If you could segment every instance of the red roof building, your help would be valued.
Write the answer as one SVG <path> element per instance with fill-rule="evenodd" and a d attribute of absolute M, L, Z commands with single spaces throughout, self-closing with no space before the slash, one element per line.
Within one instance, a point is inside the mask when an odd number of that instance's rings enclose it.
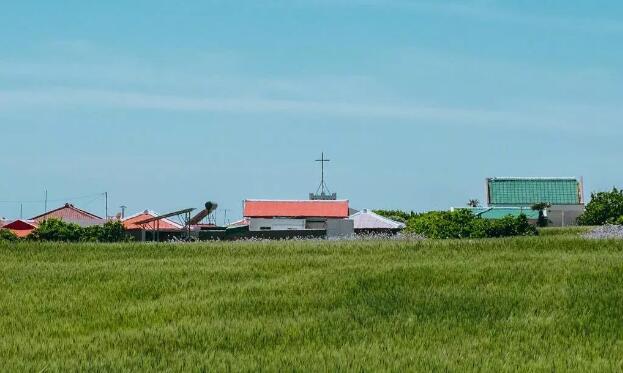
<path fill-rule="evenodd" d="M 38 226 L 37 222 L 30 220 L 23 220 L 19 219 L 13 221 L 6 224 L 1 228 L 7 229 L 13 232 L 17 236 L 21 238 L 29 235 Z"/>
<path fill-rule="evenodd" d="M 88 226 L 104 224 L 105 220 L 98 216 L 75 207 L 74 205 L 67 203 L 64 206 L 40 215 L 36 216 L 31 219 L 39 223 L 52 218 L 62 220 L 69 223 L 74 223 L 84 227 Z"/>
<path fill-rule="evenodd" d="M 349 217 L 349 201 L 345 200 L 244 200 L 244 210 L 243 214 L 245 218 L 272 218 L 276 217 L 283 218 L 333 218 L 340 219 Z"/>
<path fill-rule="evenodd" d="M 160 215 L 155 212 L 150 210 L 145 210 L 145 211 L 132 215 L 121 220 L 126 230 L 133 230 L 152 229 L 156 227 L 155 224 L 157 224 L 159 230 L 164 231 L 177 231 L 182 230 L 183 226 L 171 220 L 166 218 L 160 219 L 157 223 L 153 222 L 146 224 L 149 226 L 141 225 L 137 224 L 137 223 L 148 219 L 157 217 Z"/>

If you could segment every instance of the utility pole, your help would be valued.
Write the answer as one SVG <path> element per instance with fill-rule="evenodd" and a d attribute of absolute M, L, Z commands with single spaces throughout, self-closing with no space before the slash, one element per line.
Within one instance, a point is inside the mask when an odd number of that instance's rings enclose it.
<path fill-rule="evenodd" d="M 108 193 L 106 192 L 104 192 L 105 198 L 105 221 L 108 220 Z"/>
<path fill-rule="evenodd" d="M 20 203 L 20 219 L 23 219 L 23 203 Z"/>
<path fill-rule="evenodd" d="M 125 211 L 127 207 L 128 206 L 123 205 L 119 207 L 121 208 L 121 218 L 123 219 L 125 216 Z"/>

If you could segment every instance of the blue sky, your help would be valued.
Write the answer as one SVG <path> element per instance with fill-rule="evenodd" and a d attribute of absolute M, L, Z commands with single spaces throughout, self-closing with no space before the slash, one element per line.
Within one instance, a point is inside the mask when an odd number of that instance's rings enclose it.
<path fill-rule="evenodd" d="M 0 11 L 0 197 L 0 216 L 14 217 L 19 214 L 19 201 L 40 201 L 46 188 L 52 201 L 87 195 L 74 203 L 103 215 L 103 198 L 89 195 L 108 190 L 112 213 L 123 203 L 130 213 L 148 208 L 163 211 L 200 205 L 207 200 L 215 200 L 234 217 L 239 216 L 244 198 L 303 198 L 319 184 L 319 169 L 313 161 L 324 150 L 333 160 L 327 171 L 329 187 L 358 208 L 445 209 L 476 197 L 482 200 L 486 176 L 585 176 L 588 191 L 623 186 L 621 141 L 623 137 L 623 3 L 616 1 L 402 1 L 398 0 L 184 1 L 113 1 L 9 2 Z M 24 202 L 24 217 L 42 212 L 42 202 Z"/>

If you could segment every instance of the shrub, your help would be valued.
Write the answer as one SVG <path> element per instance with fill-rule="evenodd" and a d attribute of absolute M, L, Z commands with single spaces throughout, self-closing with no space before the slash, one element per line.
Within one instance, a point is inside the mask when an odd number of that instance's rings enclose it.
<path fill-rule="evenodd" d="M 100 227 L 98 242 L 116 242 L 127 241 L 128 239 L 125 233 L 125 229 L 123 225 L 120 221 L 109 221 Z"/>
<path fill-rule="evenodd" d="M 613 187 L 613 190 L 609 192 L 601 192 L 591 194 L 591 201 L 587 204 L 586 211 L 582 214 L 578 220 L 580 225 L 596 225 L 613 224 L 620 220 L 623 215 L 623 191 Z"/>
<path fill-rule="evenodd" d="M 14 241 L 18 240 L 18 238 L 11 230 L 7 229 L 0 229 L 0 241 Z"/>
<path fill-rule="evenodd" d="M 400 222 L 405 223 L 412 217 L 416 215 L 413 211 L 409 212 L 407 212 L 399 210 L 373 210 L 373 212 L 379 215 L 392 220 Z"/>
<path fill-rule="evenodd" d="M 126 241 L 126 237 L 123 225 L 118 221 L 109 221 L 100 226 L 98 225 L 86 227 L 81 227 L 77 224 L 69 223 L 56 219 L 49 219 L 42 222 L 28 237 L 29 240 L 40 241 L 81 242 L 117 242 Z"/>
<path fill-rule="evenodd" d="M 460 209 L 452 212 L 438 211 L 416 215 L 410 219 L 407 224 L 407 231 L 423 235 L 428 238 L 438 239 L 455 238 L 481 238 L 538 235 L 536 227 L 530 224 L 526 216 L 522 214 L 518 217 L 508 216 L 501 219 L 493 220 L 484 219 L 476 216 L 470 211 L 466 209 Z"/>
<path fill-rule="evenodd" d="M 71 223 L 67 223 L 57 219 L 47 219 L 39 224 L 39 225 L 28 237 L 29 240 L 42 241 L 53 241 L 76 242 L 80 241 L 82 236 L 82 228 L 76 224 Z"/>

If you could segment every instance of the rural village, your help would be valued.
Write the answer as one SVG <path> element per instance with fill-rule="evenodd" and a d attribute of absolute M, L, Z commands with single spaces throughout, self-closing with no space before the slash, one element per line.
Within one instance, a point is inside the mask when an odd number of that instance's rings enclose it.
<path fill-rule="evenodd" d="M 383 210 L 361 209 L 351 206 L 348 199 L 338 199 L 337 193 L 331 193 L 325 180 L 325 153 L 316 161 L 321 163 L 321 182 L 315 193 L 309 193 L 309 199 L 291 200 L 246 199 L 242 203 L 242 220 L 223 226 L 217 225 L 214 213 L 218 208 L 218 203 L 209 201 L 201 208 L 187 208 L 165 213 L 158 213 L 148 208 L 128 215 L 125 214 L 125 205 L 117 215 L 102 217 L 69 203 L 27 219 L 21 218 L 0 220 L 0 227 L 10 231 L 20 238 L 27 238 L 43 221 L 55 219 L 82 227 L 98 226 L 113 221 L 120 222 L 127 236 L 135 241 L 184 241 L 258 239 L 323 238 L 334 239 L 374 235 L 390 236 L 400 234 L 406 227 L 406 221 Z M 466 206 L 450 207 L 449 212 L 466 211 L 479 219 L 494 220 L 524 216 L 530 224 L 536 226 L 540 219 L 546 219 L 548 227 L 570 227 L 576 225 L 585 208 L 583 178 L 565 177 L 492 177 L 485 180 L 485 205 L 481 206 L 479 200 L 472 200 Z"/>
<path fill-rule="evenodd" d="M 619 171 L 623 160 L 623 0 L 411 0 L 41 1 L 3 1 L 0 16 L 0 372 L 21 372 L 623 372 L 623 177 Z"/>

